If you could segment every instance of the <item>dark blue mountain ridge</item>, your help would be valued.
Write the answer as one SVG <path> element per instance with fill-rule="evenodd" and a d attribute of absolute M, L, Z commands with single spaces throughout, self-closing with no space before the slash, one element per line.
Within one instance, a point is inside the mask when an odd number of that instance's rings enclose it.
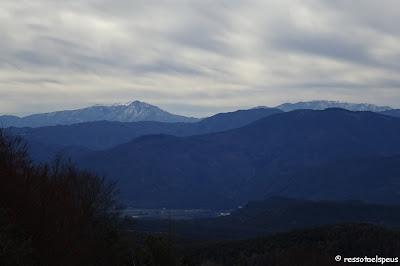
<path fill-rule="evenodd" d="M 400 109 L 390 109 L 392 110 L 388 110 L 380 112 L 378 113 L 382 114 L 396 117 L 400 117 Z"/>
<path fill-rule="evenodd" d="M 264 198 L 270 191 L 271 186 L 275 183 L 279 184 L 281 176 L 293 173 L 303 168 L 315 166 L 337 160 L 344 160 L 354 158 L 367 158 L 377 156 L 392 156 L 400 154 L 400 119 L 371 112 L 355 112 L 334 108 L 322 111 L 302 110 L 276 114 L 260 119 L 249 125 L 239 128 L 217 133 L 187 137 L 178 137 L 162 135 L 145 136 L 108 150 L 90 153 L 78 158 L 82 166 L 93 168 L 119 178 L 124 199 L 128 203 L 149 207 L 233 207 L 249 201 Z M 368 187 L 368 198 L 376 193 L 376 201 L 381 202 L 374 187 Z M 361 183 L 362 186 L 369 183 Z M 322 185 L 321 190 L 326 189 Z"/>
<path fill-rule="evenodd" d="M 282 113 L 282 111 L 277 109 L 257 109 L 255 110 L 240 110 L 233 112 L 218 114 L 194 123 L 167 123 L 151 121 L 145 121 L 125 123 L 119 122 L 101 121 L 81 123 L 71 125 L 42 127 L 38 128 L 12 128 L 10 129 L 14 134 L 21 135 L 27 140 L 31 147 L 31 155 L 38 160 L 47 160 L 52 158 L 57 151 L 63 150 L 67 153 L 73 150 L 78 151 L 78 146 L 84 149 L 97 150 L 102 150 L 111 148 L 123 143 L 128 142 L 140 136 L 151 134 L 165 134 L 177 136 L 187 136 L 204 134 L 222 131 L 241 127 L 249 124 L 261 118 L 278 113 Z M 70 147 L 77 147 L 71 150 Z M 48 152 L 45 152 L 46 148 Z"/>

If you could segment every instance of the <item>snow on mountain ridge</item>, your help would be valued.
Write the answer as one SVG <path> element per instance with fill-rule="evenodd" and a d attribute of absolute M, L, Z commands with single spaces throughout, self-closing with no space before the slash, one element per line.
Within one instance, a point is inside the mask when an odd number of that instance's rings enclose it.
<path fill-rule="evenodd" d="M 156 106 L 150 105 L 150 104 L 138 101 L 134 101 L 129 103 L 121 104 L 104 105 L 98 104 L 85 108 L 74 110 L 68 110 L 52 112 L 48 113 L 36 114 L 20 118 L 16 117 L 12 119 L 7 119 L 0 116 L 0 122 L 2 122 L 5 127 L 15 126 L 16 127 L 35 127 L 59 125 L 67 125 L 84 122 L 99 121 L 103 120 L 123 122 L 152 121 L 167 122 L 195 122 L 200 119 L 171 114 L 165 111 Z"/>
<path fill-rule="evenodd" d="M 275 108 L 279 109 L 286 112 L 295 110 L 300 109 L 306 109 L 321 110 L 329 108 L 341 108 L 346 109 L 352 111 L 366 111 L 379 112 L 387 110 L 391 110 L 392 108 L 388 106 L 377 106 L 373 104 L 361 103 L 351 103 L 335 101 L 328 101 L 325 100 L 321 101 L 300 102 L 296 103 L 286 103 L 276 106 Z"/>
<path fill-rule="evenodd" d="M 117 103 L 109 105 L 98 104 L 85 108 L 52 112 L 32 115 L 20 118 L 15 116 L 0 116 L 0 124 L 5 127 L 15 126 L 16 127 L 35 127 L 59 125 L 68 125 L 76 123 L 105 120 L 110 121 L 128 122 L 147 121 L 172 122 L 198 122 L 200 119 L 171 114 L 157 107 L 144 102 L 137 101 L 133 101 L 123 104 Z M 364 111 L 381 112 L 393 109 L 387 106 L 379 106 L 363 103 L 359 104 L 324 100 L 326 101 L 316 101 L 292 103 L 284 103 L 274 108 L 276 108 L 286 112 L 298 109 L 305 109 L 322 110 L 328 108 L 341 108 L 353 111 Z M 264 106 L 254 107 L 256 108 L 269 108 Z"/>

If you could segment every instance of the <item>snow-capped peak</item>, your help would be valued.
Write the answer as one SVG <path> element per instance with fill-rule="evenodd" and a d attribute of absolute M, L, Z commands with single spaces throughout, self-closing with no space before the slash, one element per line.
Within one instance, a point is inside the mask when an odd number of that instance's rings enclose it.
<path fill-rule="evenodd" d="M 172 122 L 197 122 L 199 119 L 175 115 L 167 112 L 157 107 L 144 102 L 136 101 L 131 101 L 133 102 L 108 104 L 98 104 L 85 108 L 74 110 L 58 111 L 50 113 L 37 114 L 21 118 L 17 118 L 15 122 L 6 124 L 7 126 L 26 127 L 24 126 L 35 127 L 57 125 L 67 125 L 76 123 L 105 120 L 110 121 L 128 122 L 147 121 Z"/>

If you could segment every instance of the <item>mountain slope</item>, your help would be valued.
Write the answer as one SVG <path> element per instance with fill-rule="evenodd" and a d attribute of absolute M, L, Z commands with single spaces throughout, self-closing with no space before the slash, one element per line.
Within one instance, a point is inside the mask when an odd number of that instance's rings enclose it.
<path fill-rule="evenodd" d="M 2 115 L 4 116 L 0 116 L 0 127 L 5 128 L 5 127 L 9 127 L 10 125 L 14 125 L 18 124 L 21 118 L 20 118 L 16 116 L 6 115 Z"/>
<path fill-rule="evenodd" d="M 60 111 L 40 114 L 36 114 L 20 118 L 5 116 L 0 116 L 0 123 L 5 127 L 37 127 L 59 125 L 68 125 L 78 123 L 93 121 L 99 121 L 103 120 L 125 122 L 148 121 L 173 122 L 195 122 L 200 119 L 181 116 L 172 114 L 152 105 L 138 101 L 135 101 L 125 105 L 113 105 L 109 106 L 101 105 L 96 105 L 86 108 L 75 110 Z"/>
<path fill-rule="evenodd" d="M 399 190 L 400 172 L 400 155 L 394 156 L 385 156 L 366 158 L 359 158 L 334 161 L 315 166 L 305 168 L 290 174 L 281 176 L 279 181 L 271 185 L 266 193 L 267 196 L 274 195 L 297 197 L 308 199 L 316 199 L 337 200 L 360 199 L 369 202 L 392 203 L 399 202 L 400 198 Z"/>
<path fill-rule="evenodd" d="M 127 123 L 104 121 L 81 123 L 71 125 L 34 128 L 10 128 L 14 134 L 23 135 L 31 146 L 31 155 L 38 160 L 46 160 L 52 157 L 57 150 L 61 150 L 73 146 L 93 150 L 100 150 L 112 148 L 120 144 L 128 142 L 140 136 L 151 134 L 165 134 L 177 136 L 187 136 L 204 134 L 222 131 L 240 127 L 247 125 L 261 118 L 278 113 L 282 113 L 282 111 L 277 109 L 253 109 L 249 110 L 241 110 L 234 112 L 218 114 L 194 123 L 166 123 L 150 121 L 144 121 Z M 42 149 L 48 147 L 47 155 Z"/>
<path fill-rule="evenodd" d="M 309 102 L 300 102 L 292 104 L 293 103 L 285 103 L 280 105 L 274 108 L 276 108 L 286 112 L 301 109 L 323 110 L 329 108 L 340 108 L 352 111 L 363 111 L 380 112 L 392 109 L 391 107 L 385 106 L 377 106 L 372 104 L 360 103 L 362 104 L 349 103 L 334 101 L 311 101 Z"/>
<path fill-rule="evenodd" d="M 302 110 L 272 115 L 241 128 L 218 133 L 181 138 L 172 136 L 158 135 L 141 137 L 133 141 L 109 150 L 91 153 L 78 159 L 83 166 L 94 168 L 119 178 L 122 191 L 126 201 L 137 205 L 159 207 L 169 206 L 180 207 L 234 207 L 250 200 L 263 197 L 274 182 L 279 182 L 279 176 L 292 173 L 304 167 L 313 166 L 335 160 L 359 157 L 369 157 L 381 155 L 394 155 L 400 153 L 400 119 L 370 112 L 352 112 L 341 109 L 328 109 L 323 111 Z M 370 188 L 370 193 L 374 193 L 374 188 Z M 399 182 L 394 184 L 396 189 Z"/>
<path fill-rule="evenodd" d="M 380 112 L 381 114 L 388 115 L 395 117 L 400 117 L 400 109 L 391 109 L 393 110 L 388 110 Z"/>

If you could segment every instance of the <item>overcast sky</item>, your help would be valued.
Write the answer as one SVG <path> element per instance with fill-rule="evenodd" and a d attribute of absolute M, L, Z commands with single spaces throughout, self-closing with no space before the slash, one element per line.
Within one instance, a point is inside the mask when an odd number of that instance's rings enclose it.
<path fill-rule="evenodd" d="M 0 0 L 0 114 L 23 115 L 65 109 L 74 109 L 100 103 L 108 104 L 138 100 L 153 104 L 173 113 L 201 117 L 223 111 L 229 111 L 261 105 L 275 106 L 281 103 L 325 99 L 360 103 L 364 102 L 400 108 L 400 0 L 331 0 L 321 1 L 305 0 L 247 1 L 189 0 L 185 1 L 165 0 L 73 0 L 65 1 L 43 0 Z"/>

